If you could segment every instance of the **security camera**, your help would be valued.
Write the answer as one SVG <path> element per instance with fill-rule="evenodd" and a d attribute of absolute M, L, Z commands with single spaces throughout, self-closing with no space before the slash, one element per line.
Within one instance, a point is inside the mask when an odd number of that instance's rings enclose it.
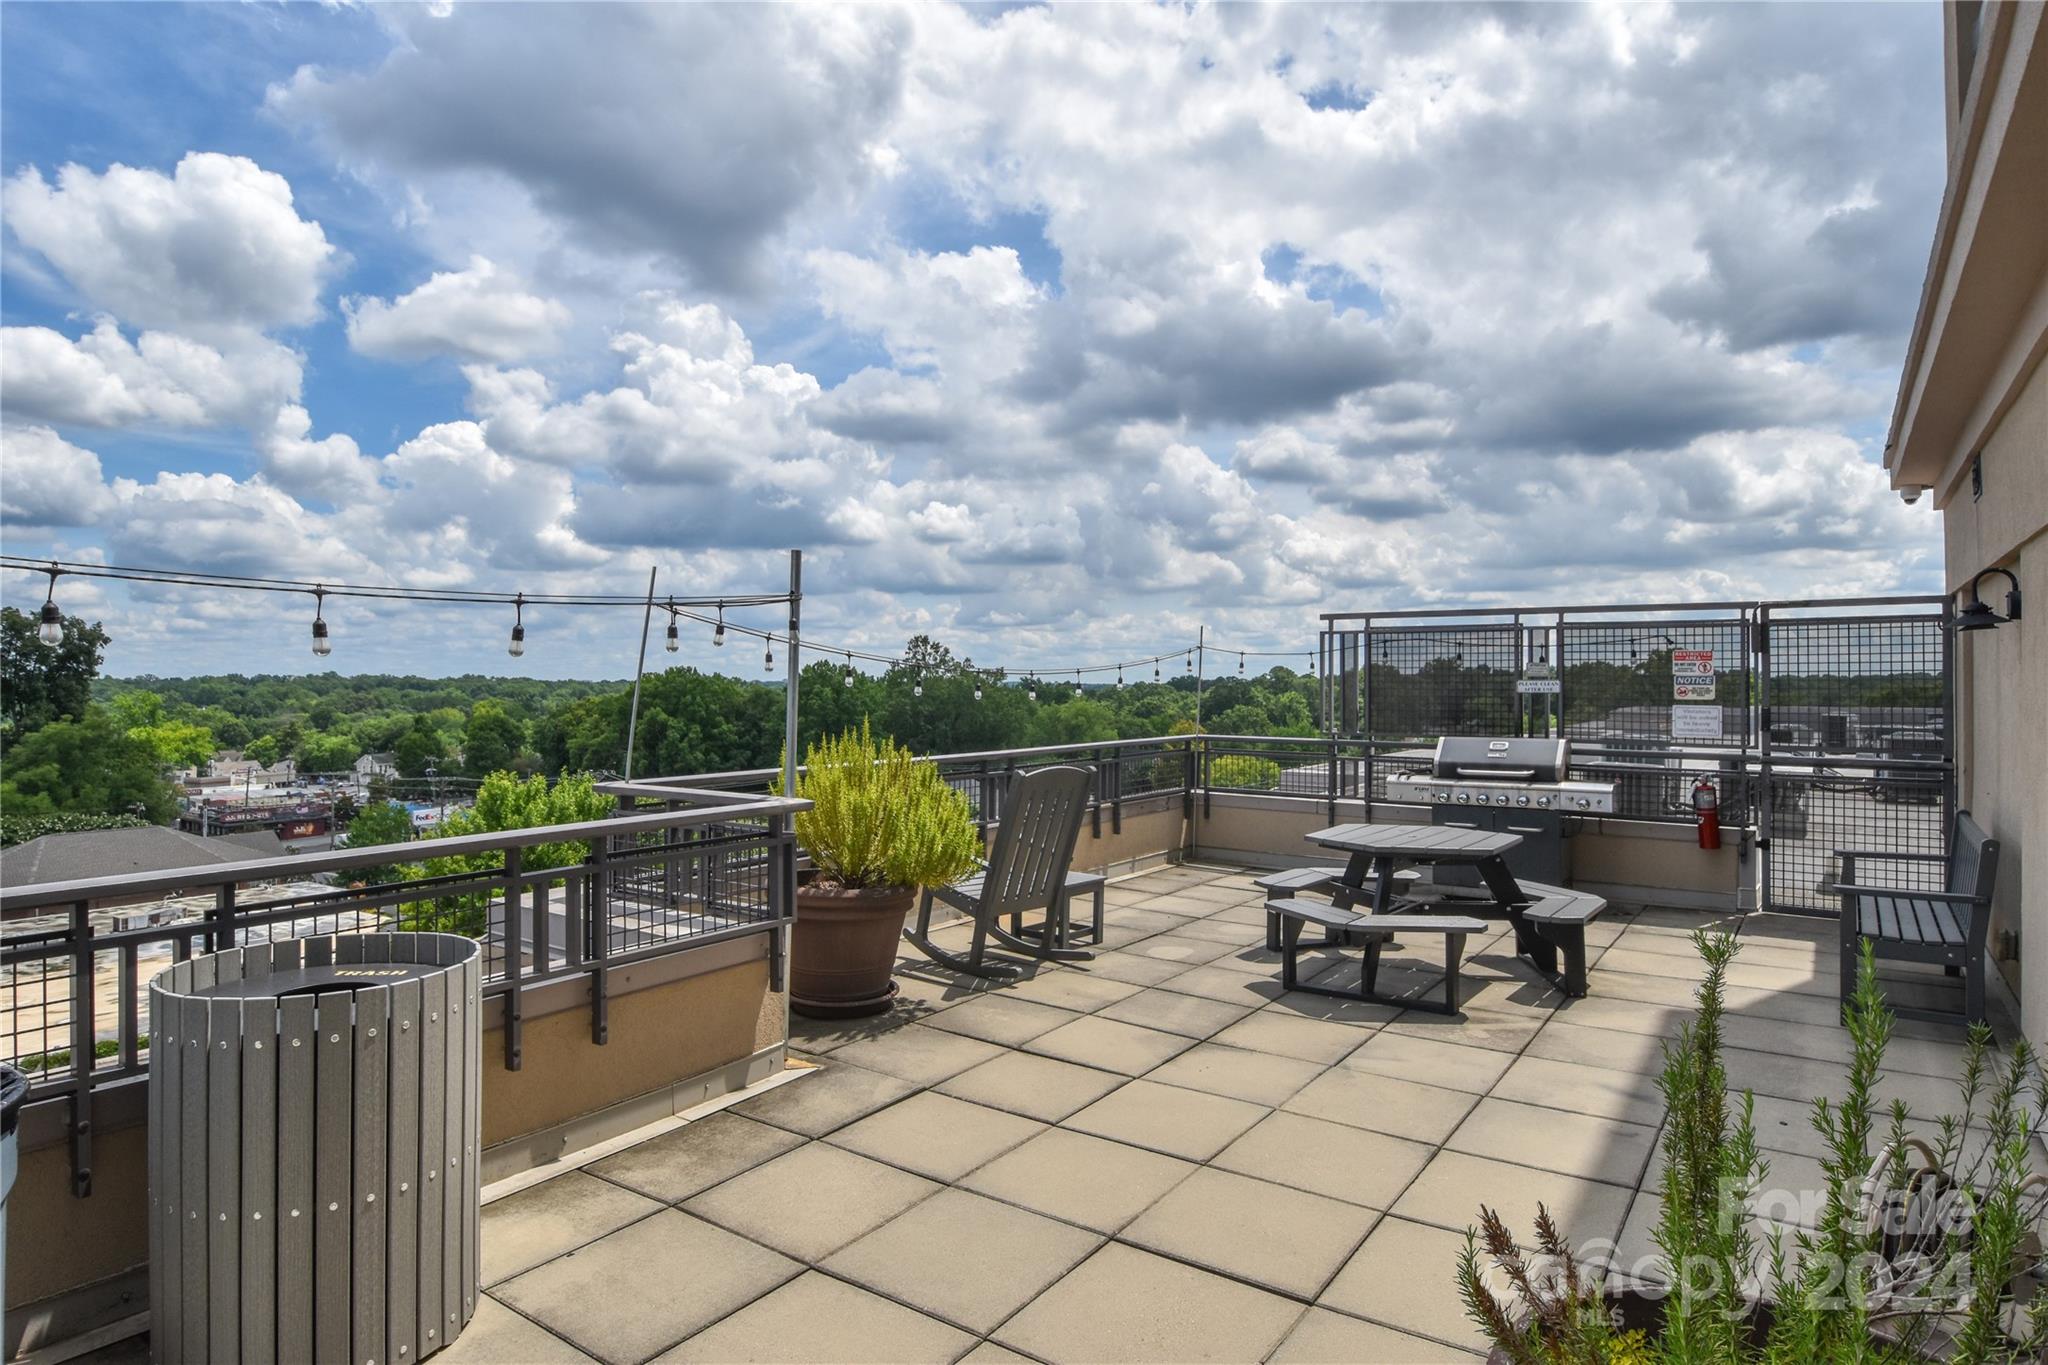
<path fill-rule="evenodd" d="M 1899 494 L 1903 502 L 1908 505 L 1916 504 L 1926 490 L 1925 486 L 1917 485 L 1905 485 L 1899 489 Z"/>

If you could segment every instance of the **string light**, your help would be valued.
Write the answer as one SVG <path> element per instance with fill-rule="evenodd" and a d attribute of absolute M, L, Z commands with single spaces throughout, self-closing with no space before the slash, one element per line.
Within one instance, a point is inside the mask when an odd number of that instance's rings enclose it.
<path fill-rule="evenodd" d="M 324 658 L 330 654 L 332 647 L 327 624 L 324 620 L 323 608 L 324 604 L 324 591 L 316 588 L 314 594 L 316 601 L 316 615 L 311 627 L 312 641 L 311 648 L 314 655 Z"/>
<path fill-rule="evenodd" d="M 1073 692 L 1074 697 L 1079 698 L 1083 695 L 1083 689 L 1080 672 L 1077 668 L 1076 672 L 1075 681 Z"/>
<path fill-rule="evenodd" d="M 1027 699 L 1032 702 L 1038 701 L 1038 694 L 1035 675 L 1027 678 Z"/>
<path fill-rule="evenodd" d="M 508 654 L 514 657 L 521 657 L 524 652 L 525 630 L 523 624 L 523 596 L 515 598 L 515 622 L 508 645 Z"/>
<path fill-rule="evenodd" d="M 981 678 L 977 674 L 973 689 L 973 700 L 980 702 L 983 698 L 983 687 Z"/>
<path fill-rule="evenodd" d="M 1161 672 L 1157 663 L 1155 661 L 1154 678 L 1155 683 L 1159 683 L 1161 680 Z"/>
<path fill-rule="evenodd" d="M 1238 673 L 1241 678 L 1245 675 L 1245 652 L 1239 651 L 1240 657 Z"/>
<path fill-rule="evenodd" d="M 59 571 L 53 567 L 49 572 L 49 586 L 45 602 L 41 607 L 38 631 L 38 638 L 43 644 L 53 646 L 60 644 L 63 638 L 63 616 L 54 603 L 54 589 Z"/>
<path fill-rule="evenodd" d="M 921 698 L 924 691 L 924 676 L 921 671 L 916 677 L 913 686 L 913 696 Z"/>
<path fill-rule="evenodd" d="M 853 687 L 855 679 L 854 671 L 851 662 L 851 653 L 849 649 L 846 653 L 846 661 L 843 672 L 843 685 L 848 688 Z"/>
<path fill-rule="evenodd" d="M 1121 691 L 1124 686 L 1124 681 L 1122 665 L 1119 664 L 1117 671 L 1116 687 Z"/>
<path fill-rule="evenodd" d="M 718 608 L 718 617 L 713 639 L 713 647 L 723 647 L 726 642 L 726 629 L 723 617 L 724 606 L 721 602 Z"/>
<path fill-rule="evenodd" d="M 764 658 L 764 671 L 772 673 L 774 669 L 774 659 L 771 638 L 768 642 Z"/>

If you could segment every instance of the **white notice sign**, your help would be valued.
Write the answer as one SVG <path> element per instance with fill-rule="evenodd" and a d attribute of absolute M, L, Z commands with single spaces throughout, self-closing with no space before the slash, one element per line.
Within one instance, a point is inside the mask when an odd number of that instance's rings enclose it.
<path fill-rule="evenodd" d="M 1522 695 L 1561 695 L 1561 680 L 1553 678 L 1523 677 L 1517 681 L 1517 692 Z"/>
<path fill-rule="evenodd" d="M 1671 736 L 1675 738 L 1720 740 L 1723 736 L 1723 711 L 1719 705 L 1674 705 L 1671 709 Z"/>

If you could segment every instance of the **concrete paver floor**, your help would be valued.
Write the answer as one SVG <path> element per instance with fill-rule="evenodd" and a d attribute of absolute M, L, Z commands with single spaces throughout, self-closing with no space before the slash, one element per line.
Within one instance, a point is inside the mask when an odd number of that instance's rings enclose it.
<path fill-rule="evenodd" d="M 707 1117 L 485 1207 L 487 1306 L 453 1353 L 478 1358 L 638 1361 L 1131 1360 L 1430 1361 L 1474 1358 L 1482 1343 L 1460 1309 L 1452 1272 L 1465 1229 L 1485 1203 L 1525 1228 L 1542 1199 L 1575 1240 L 1640 1258 L 1654 1214 L 1660 1045 L 1687 1016 L 1698 963 L 1685 935 L 1710 916 L 1616 908 L 1596 927 L 1590 997 L 1568 1001 L 1515 955 L 1505 925 L 1468 945 L 1463 1018 L 1280 992 L 1250 872 L 1189 864 L 1112 884 L 1108 948 L 1091 962 L 1040 969 L 1025 981 L 992 987 L 911 956 L 899 965 L 906 989 L 891 1017 L 852 1025 L 793 1022 L 792 1053 L 818 1069 Z M 1780 1185 L 1813 1178 L 1806 1103 L 1838 1085 L 1846 1040 L 1835 1020 L 1834 939 L 1830 923 L 1763 914 L 1737 920 L 1746 950 L 1730 973 L 1729 1074 L 1758 1092 L 1757 1123 Z M 1925 1113 L 1959 1068 L 1961 1029 L 1901 1023 L 1886 1087 Z M 1418 999 L 1439 993 L 1434 940 L 1392 951 L 1383 978 Z M 1326 969 L 1355 980 L 1355 955 Z"/>

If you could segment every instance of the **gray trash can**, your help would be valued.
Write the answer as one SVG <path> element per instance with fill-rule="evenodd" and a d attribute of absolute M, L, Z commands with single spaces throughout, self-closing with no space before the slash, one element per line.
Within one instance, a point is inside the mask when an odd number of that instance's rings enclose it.
<path fill-rule="evenodd" d="M 161 1362 L 346 1361 L 354 1365 L 409 1365 L 452 1341 L 473 1315 L 478 1294 L 479 1047 L 480 954 L 477 942 L 450 934 L 348 934 L 256 944 L 175 963 L 150 982 L 151 1325 L 154 1357 Z"/>
<path fill-rule="evenodd" d="M 4 1302 L 7 1234 L 4 1209 L 18 1170 L 17 1126 L 20 1112 L 28 1091 L 28 1079 L 25 1073 L 11 1065 L 0 1063 L 0 1302 Z"/>

